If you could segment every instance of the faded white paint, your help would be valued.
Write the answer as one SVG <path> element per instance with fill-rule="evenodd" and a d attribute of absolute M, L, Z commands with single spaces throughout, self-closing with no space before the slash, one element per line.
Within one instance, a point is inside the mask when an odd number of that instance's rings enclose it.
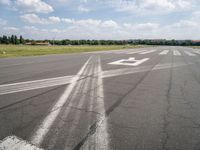
<path fill-rule="evenodd" d="M 148 50 L 136 50 L 134 51 L 125 53 L 128 54 L 135 54 L 143 52 L 146 52 Z"/>
<path fill-rule="evenodd" d="M 7 137 L 1 141 L 0 142 L 0 150 L 43 150 L 29 143 L 28 142 L 21 139 L 15 136 L 9 136 Z"/>
<path fill-rule="evenodd" d="M 196 56 L 196 54 L 194 54 L 188 51 L 184 51 L 187 55 L 192 56 Z"/>
<path fill-rule="evenodd" d="M 92 93 L 95 94 L 95 99 L 97 107 L 97 111 L 102 115 L 97 119 L 97 125 L 96 132 L 88 138 L 86 142 L 84 144 L 81 149 L 83 150 L 87 150 L 89 149 L 94 150 L 92 149 L 99 150 L 109 150 L 109 136 L 107 126 L 108 128 L 107 122 L 107 118 L 105 113 L 104 100 L 103 82 L 102 77 L 102 70 L 101 65 L 100 58 L 98 59 L 97 76 L 97 83 L 96 87 L 97 87 L 96 93 Z"/>
<path fill-rule="evenodd" d="M 90 101 L 95 101 L 97 112 L 101 114 L 97 125 L 97 130 L 95 136 L 91 136 L 86 143 L 90 145 L 90 147 L 95 140 L 95 144 L 92 149 L 100 150 L 102 149 L 109 150 L 109 143 L 107 129 L 107 123 L 105 114 L 104 101 L 103 87 L 102 78 L 102 72 L 100 58 L 98 57 L 92 57 L 82 68 L 79 72 L 73 79 L 73 80 L 69 86 L 57 102 L 52 108 L 50 112 L 33 135 L 31 139 L 31 143 L 40 146 L 43 141 L 46 135 L 51 128 L 55 120 L 58 116 L 66 101 L 69 101 L 68 105 L 63 109 L 64 113 L 58 118 L 60 118 L 54 128 L 52 129 L 56 131 L 52 136 L 48 137 L 50 140 L 48 147 L 48 149 L 53 149 L 59 137 L 59 130 L 62 129 L 68 116 L 72 109 L 73 105 L 73 101 L 76 100 L 75 107 L 81 109 L 84 103 L 89 99 L 86 98 L 86 94 L 89 90 L 94 97 L 90 97 Z M 70 127 L 68 133 L 70 135 L 75 131 L 76 127 L 76 123 L 79 122 L 81 115 L 81 111 L 74 112 L 73 126 Z M 66 148 L 68 143 L 68 141 L 66 138 Z M 76 97 L 81 95 L 80 99 L 76 99 L 79 97 Z M 94 87 L 96 90 L 89 89 Z M 89 109 L 93 108 L 89 105 Z M 83 77 L 80 81 L 80 77 Z M 82 147 L 85 149 L 85 146 Z"/>
<path fill-rule="evenodd" d="M 166 69 L 171 68 L 171 63 L 166 63 L 168 64 L 161 64 L 157 65 L 152 69 L 152 66 L 145 66 L 134 68 L 128 68 L 118 69 L 106 71 L 103 72 L 103 78 L 108 78 L 118 76 L 131 74 L 143 72 L 151 70 L 149 69 L 155 70 Z M 182 63 L 176 63 L 172 65 L 174 66 L 172 67 L 178 67 L 185 66 L 188 64 Z"/>
<path fill-rule="evenodd" d="M 168 54 L 169 50 L 165 50 L 161 52 L 160 51 L 159 55 L 164 55 Z"/>
<path fill-rule="evenodd" d="M 181 56 L 181 54 L 178 50 L 174 50 L 173 53 L 174 56 Z"/>
<path fill-rule="evenodd" d="M 193 53 L 200 54 L 200 51 L 194 50 L 196 51 L 192 51 L 195 52 Z"/>
<path fill-rule="evenodd" d="M 64 109 L 64 111 L 62 115 L 58 117 L 60 118 L 57 123 L 53 130 L 57 131 L 52 133 L 54 134 L 53 135 L 49 137 L 50 141 L 48 147 L 48 149 L 53 149 L 59 137 L 60 130 L 62 129 L 65 123 L 65 121 L 70 113 L 74 104 L 73 103 L 77 96 L 82 95 L 79 100 L 77 104 L 73 107 L 79 108 L 81 109 L 85 101 L 86 101 L 85 96 L 86 96 L 85 94 L 89 89 L 90 75 L 94 74 L 93 73 L 93 64 L 90 64 L 90 63 L 93 59 L 92 57 L 89 62 L 87 66 L 81 75 L 85 77 L 77 83 L 75 88 L 74 89 L 71 93 L 69 99 L 70 97 L 69 104 Z M 79 111 L 77 111 L 73 114 L 74 118 L 72 122 L 73 126 L 68 129 L 68 134 L 71 135 L 71 134 L 74 130 L 76 127 L 76 122 L 78 122 L 81 116 L 81 112 Z M 67 142 L 68 142 L 67 138 L 66 141 Z"/>
<path fill-rule="evenodd" d="M 0 95 L 8 94 L 10 93 L 14 93 L 18 92 L 31 90 L 43 88 L 56 86 L 58 85 L 62 85 L 69 84 L 71 81 L 73 77 L 74 76 L 65 76 L 61 77 L 58 77 L 54 78 L 44 79 L 32 81 L 23 82 L 10 84 L 0 85 Z"/>
<path fill-rule="evenodd" d="M 152 53 L 158 50 L 149 50 L 147 51 L 139 53 L 142 54 L 147 54 Z"/>
<path fill-rule="evenodd" d="M 38 80 L 34 81 L 22 82 L 13 84 L 14 87 L 12 87 L 12 84 L 0 85 L 0 95 L 25 91 L 37 89 L 41 88 L 45 88 L 49 87 L 62 85 L 71 83 L 73 76 L 66 76 L 62 77 L 52 78 L 42 80 Z M 134 73 L 141 72 L 150 66 L 145 66 L 143 67 L 138 67 L 133 69 L 127 68 L 111 70 L 106 71 L 102 71 L 103 77 L 103 78 L 112 77 L 113 77 L 118 74 L 122 75 Z M 82 76 L 81 78 L 83 78 Z M 24 84 L 24 88 L 23 86 Z"/>
<path fill-rule="evenodd" d="M 65 90 L 54 106 L 51 108 L 50 112 L 39 126 L 37 130 L 35 132 L 33 136 L 32 136 L 30 141 L 34 144 L 39 145 L 41 144 L 52 125 L 59 114 L 63 105 L 65 104 L 70 94 L 73 90 L 81 76 L 88 63 L 91 58 L 89 58 L 89 59 L 80 70 L 76 76 L 74 76 L 71 82 L 71 83 Z"/>

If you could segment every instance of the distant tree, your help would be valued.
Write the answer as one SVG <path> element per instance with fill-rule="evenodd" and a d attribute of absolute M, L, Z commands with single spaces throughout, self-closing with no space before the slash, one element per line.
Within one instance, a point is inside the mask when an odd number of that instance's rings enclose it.
<path fill-rule="evenodd" d="M 8 44 L 11 44 L 11 37 L 10 36 L 6 37 L 8 38 Z"/>
<path fill-rule="evenodd" d="M 14 44 L 17 44 L 17 37 L 18 36 L 14 35 Z"/>
<path fill-rule="evenodd" d="M 15 36 L 13 35 L 11 35 L 11 44 L 15 44 Z"/>
<path fill-rule="evenodd" d="M 2 43 L 4 44 L 8 44 L 8 40 L 6 35 L 3 35 Z"/>
<path fill-rule="evenodd" d="M 14 36 L 15 38 L 15 44 L 20 44 L 20 41 L 16 35 Z"/>
<path fill-rule="evenodd" d="M 25 43 L 23 38 L 21 34 L 20 36 L 20 40 L 19 38 L 20 44 L 24 44 Z"/>
<path fill-rule="evenodd" d="M 62 41 L 62 45 L 66 45 L 67 44 L 66 40 L 62 40 L 61 43 Z"/>

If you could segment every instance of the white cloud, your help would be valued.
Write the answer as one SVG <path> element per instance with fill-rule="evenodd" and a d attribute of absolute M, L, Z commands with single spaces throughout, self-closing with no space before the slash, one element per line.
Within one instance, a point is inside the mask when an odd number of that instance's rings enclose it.
<path fill-rule="evenodd" d="M 78 11 L 81 12 L 90 12 L 90 9 L 80 5 L 79 7 L 78 5 Z"/>
<path fill-rule="evenodd" d="M 87 20 L 78 20 L 74 22 L 74 25 L 83 26 L 91 26 L 89 27 L 99 26 L 101 22 L 101 20 L 89 19 L 85 19 Z"/>
<path fill-rule="evenodd" d="M 38 27 L 32 26 L 25 26 L 22 31 L 23 31 L 24 35 L 29 35 L 30 38 L 41 39 L 51 39 L 54 37 L 57 39 L 63 39 L 67 38 L 72 39 L 115 39 L 113 40 L 120 39 L 158 39 L 162 38 L 173 39 L 196 39 L 200 38 L 200 28 L 199 30 L 200 22 L 191 19 L 187 20 L 182 20 L 169 25 L 161 25 L 157 23 L 150 22 L 142 23 L 125 23 L 121 24 L 113 20 L 106 20 L 86 19 L 78 20 L 67 18 L 61 18 L 53 16 L 46 18 L 40 18 L 36 15 L 31 14 L 37 19 L 31 19 L 33 23 L 45 24 L 46 23 L 62 23 L 67 27 L 59 29 L 55 27 L 51 29 L 42 29 Z M 7 33 L 15 32 L 19 30 L 16 28 L 9 27 L 3 29 L 10 32 Z"/>
<path fill-rule="evenodd" d="M 170 25 L 171 27 L 184 28 L 191 28 L 191 29 L 195 27 L 198 27 L 200 24 L 200 23 L 194 21 L 188 20 L 182 20 L 177 23 Z"/>
<path fill-rule="evenodd" d="M 46 29 L 40 29 L 34 26 L 24 26 L 23 29 L 24 36 L 30 35 L 32 37 L 30 38 L 39 39 L 51 39 L 51 36 L 54 36 L 48 33 L 50 32 Z"/>
<path fill-rule="evenodd" d="M 152 22 L 133 24 L 128 23 L 120 24 L 116 22 L 115 22 L 117 25 L 117 29 L 112 27 L 111 24 L 112 21 L 106 20 L 108 21 L 96 20 L 89 19 L 87 20 L 79 20 L 69 19 L 70 23 L 66 27 L 61 29 L 57 28 L 49 29 L 40 29 L 36 27 L 32 26 L 30 26 L 24 27 L 24 33 L 29 36 L 33 38 L 40 39 L 51 39 L 56 36 L 56 39 L 63 39 L 67 38 L 72 39 L 115 39 L 113 40 L 120 39 L 150 39 L 148 38 L 155 39 L 165 38 L 170 39 L 196 39 L 200 38 L 200 30 L 198 27 L 200 23 L 193 21 L 187 20 L 183 20 L 170 25 L 168 25 L 162 26 L 156 23 L 150 23 Z M 110 24 L 109 26 L 105 27 L 105 24 Z"/>
<path fill-rule="evenodd" d="M 12 26 L 7 26 L 9 27 L 5 27 L 1 28 L 0 33 L 0 34 L 5 35 L 12 35 L 13 34 L 18 35 L 22 35 L 22 32 L 20 32 L 20 29 L 16 27 Z"/>
<path fill-rule="evenodd" d="M 200 11 L 196 11 L 192 13 L 191 20 L 195 21 L 200 22 Z"/>
<path fill-rule="evenodd" d="M 136 24 L 129 24 L 125 23 L 124 26 L 126 28 L 130 30 L 150 30 L 157 29 L 159 26 L 159 24 L 154 23 L 150 23 Z"/>
<path fill-rule="evenodd" d="M 50 38 L 54 36 L 59 39 L 69 38 L 72 39 L 120 39 L 137 38 L 141 37 L 142 38 L 147 38 L 151 36 L 152 34 L 159 26 L 160 25 L 152 23 L 136 24 L 127 24 L 121 25 L 116 22 L 112 20 L 104 20 L 106 21 L 89 19 L 83 20 L 79 20 L 69 19 L 65 18 L 65 20 L 68 24 L 68 26 L 64 29 L 56 29 L 58 28 L 51 29 L 45 34 Z M 39 31 L 34 29 L 34 33 L 38 35 Z M 45 31 L 41 31 L 42 34 Z M 63 17 L 61 20 L 64 21 Z"/>
<path fill-rule="evenodd" d="M 21 9 L 22 9 L 27 12 L 31 12 L 42 13 L 48 13 L 54 11 L 53 8 L 53 7 L 46 3 L 41 0 L 17 0 L 16 3 L 17 6 Z"/>
<path fill-rule="evenodd" d="M 168 0 L 141 0 L 137 2 L 139 2 L 138 4 L 140 5 L 137 5 L 138 7 L 146 9 L 162 8 L 169 9 L 174 9 L 175 7 L 175 5 L 171 2 Z"/>
<path fill-rule="evenodd" d="M 75 20 L 67 18 L 63 18 L 60 20 L 66 23 L 74 23 L 75 21 Z"/>
<path fill-rule="evenodd" d="M 18 32 L 20 30 L 18 28 L 14 27 L 4 27 L 3 29 L 9 32 Z"/>
<path fill-rule="evenodd" d="M 119 27 L 117 23 L 116 22 L 112 20 L 107 20 L 109 21 L 104 21 L 102 24 L 103 27 L 110 28 L 118 28 Z"/>
<path fill-rule="evenodd" d="M 33 24 L 48 24 L 59 23 L 61 20 L 59 17 L 51 16 L 47 18 L 40 18 L 38 15 L 34 14 L 26 14 L 19 17 L 25 22 L 27 22 Z"/>
<path fill-rule="evenodd" d="M 115 21 L 111 20 L 101 21 L 103 20 L 89 19 L 84 19 L 78 20 L 67 18 L 60 18 L 56 16 L 51 16 L 47 18 L 40 18 L 38 15 L 34 14 L 25 14 L 19 17 L 25 22 L 33 24 L 42 24 L 46 25 L 49 24 L 62 23 L 66 23 L 70 25 L 70 26 L 77 27 L 85 27 L 94 28 L 98 27 L 111 28 L 117 28 L 118 26 L 118 25 Z"/>
<path fill-rule="evenodd" d="M 86 3 L 89 1 L 87 0 L 80 0 L 81 2 Z"/>
<path fill-rule="evenodd" d="M 62 20 L 58 17 L 52 16 L 50 18 L 49 16 L 49 21 L 53 23 L 58 23 Z"/>
<path fill-rule="evenodd" d="M 200 23 L 198 22 L 193 21 L 189 20 L 183 20 L 179 21 L 173 24 L 167 25 L 162 28 L 159 30 L 158 31 L 159 34 L 157 34 L 161 36 L 160 37 L 172 39 L 200 39 L 199 32 L 200 34 L 200 29 L 198 28 L 200 25 Z"/>
<path fill-rule="evenodd" d="M 1 18 L 0 19 L 0 26 L 3 26 L 7 24 L 7 21 Z"/>
<path fill-rule="evenodd" d="M 192 2 L 190 1 L 191 2 L 184 0 L 177 0 L 179 1 L 175 4 L 179 7 L 182 8 L 187 8 L 192 6 Z"/>
<path fill-rule="evenodd" d="M 26 22 L 34 24 L 47 24 L 48 23 L 46 19 L 42 19 L 38 16 L 35 14 L 26 14 L 19 17 L 21 18 L 21 19 Z"/>
<path fill-rule="evenodd" d="M 30 32 L 26 34 L 31 34 L 31 36 L 37 37 L 40 35 L 42 38 L 44 33 L 45 34 L 45 38 L 49 37 L 51 40 L 52 36 L 55 36 L 56 34 L 56 38 L 63 39 L 63 38 L 78 39 L 120 39 L 137 38 L 141 37 L 142 38 L 147 38 L 151 36 L 153 32 L 159 28 L 159 24 L 153 23 L 135 24 L 131 24 L 123 23 L 125 24 L 120 24 L 112 20 L 106 20 L 86 19 L 76 20 L 74 19 L 66 18 L 50 17 L 46 19 L 43 18 L 39 18 L 37 15 L 33 14 L 28 14 L 31 16 L 27 16 L 31 20 L 26 20 L 29 22 L 43 24 L 48 23 L 52 23 L 58 22 L 63 23 L 68 25 L 63 29 L 59 29 L 55 28 L 53 29 L 49 29 L 48 31 L 36 28 L 37 27 L 29 27 L 27 31 L 25 32 L 29 31 Z M 23 19 L 26 19 L 26 17 L 23 17 Z"/>
<path fill-rule="evenodd" d="M 75 26 L 80 26 L 93 27 L 97 27 L 112 28 L 117 28 L 119 27 L 117 23 L 118 22 L 116 22 L 112 20 L 107 20 L 105 21 L 93 19 L 88 19 L 76 20 L 67 18 L 63 18 L 61 19 L 64 23 L 73 24 Z"/>
<path fill-rule="evenodd" d="M 200 17 L 200 11 L 196 11 L 191 14 L 196 17 Z"/>
<path fill-rule="evenodd" d="M 133 13 L 142 14 L 160 14 L 167 13 L 175 11 L 185 10 L 186 9 L 190 9 L 193 1 L 179 0 L 108 0 L 108 4 L 112 7 L 118 11 L 123 12 Z"/>
<path fill-rule="evenodd" d="M 0 5 L 10 5 L 11 3 L 11 1 L 9 0 L 0 0 Z"/>

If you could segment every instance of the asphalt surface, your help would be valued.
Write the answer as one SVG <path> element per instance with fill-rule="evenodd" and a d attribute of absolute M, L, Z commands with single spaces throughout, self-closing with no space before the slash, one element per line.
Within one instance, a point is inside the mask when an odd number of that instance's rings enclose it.
<path fill-rule="evenodd" d="M 191 48 L 181 47 L 163 47 L 154 47 L 137 49 L 99 52 L 62 55 L 57 55 L 30 57 L 12 58 L 0 59 L 0 149 L 22 149 L 27 150 L 38 149 L 61 150 L 95 149 L 114 150 L 200 150 L 200 55 L 199 51 Z"/>

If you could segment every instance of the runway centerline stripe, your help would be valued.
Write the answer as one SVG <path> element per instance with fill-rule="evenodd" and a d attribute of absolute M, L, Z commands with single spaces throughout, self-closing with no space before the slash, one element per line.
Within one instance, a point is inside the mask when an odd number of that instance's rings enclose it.
<path fill-rule="evenodd" d="M 35 132 L 31 138 L 31 143 L 38 145 L 40 145 L 43 141 L 46 135 L 53 124 L 55 120 L 59 114 L 63 105 L 65 104 L 68 99 L 69 96 L 78 82 L 77 82 L 80 78 L 82 74 L 87 66 L 89 62 L 92 57 L 90 57 L 86 63 L 83 66 L 78 73 L 78 74 L 73 77 L 70 85 L 66 88 L 61 96 L 56 103 L 51 109 L 49 114 L 48 114 Z"/>

